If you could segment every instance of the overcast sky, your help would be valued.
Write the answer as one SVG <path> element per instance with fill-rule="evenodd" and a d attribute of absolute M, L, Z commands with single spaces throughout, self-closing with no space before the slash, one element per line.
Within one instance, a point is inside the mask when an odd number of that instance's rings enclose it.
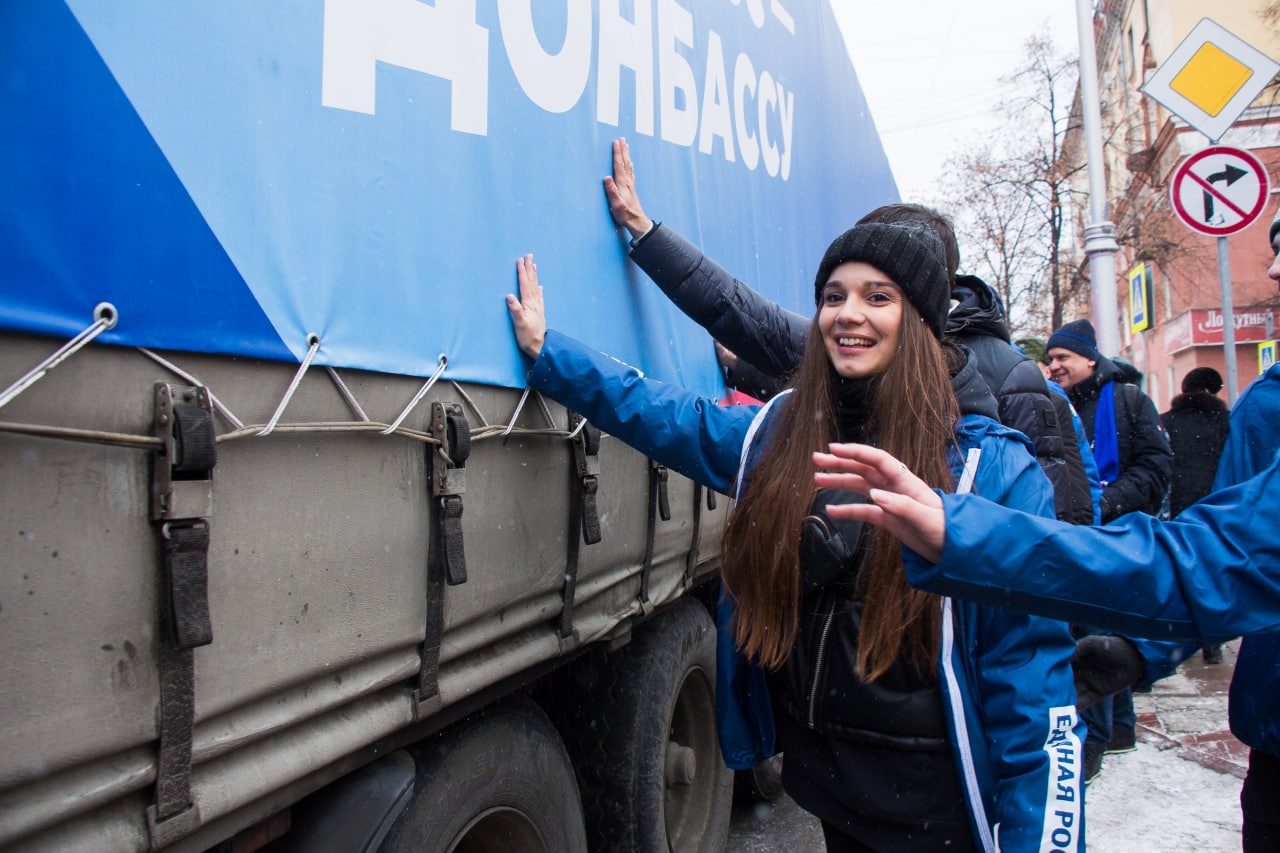
<path fill-rule="evenodd" d="M 979 137 L 993 124 L 991 108 L 1001 100 L 1000 79 L 1019 67 L 1027 37 L 1046 31 L 1058 47 L 1073 56 L 1078 54 L 1076 0 L 831 0 L 904 201 L 927 203 L 936 199 L 934 189 L 945 159 L 959 150 L 963 140 Z"/>

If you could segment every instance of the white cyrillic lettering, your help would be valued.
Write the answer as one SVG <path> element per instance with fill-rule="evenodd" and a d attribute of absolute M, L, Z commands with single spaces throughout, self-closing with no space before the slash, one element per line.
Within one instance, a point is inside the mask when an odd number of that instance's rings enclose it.
<path fill-rule="evenodd" d="M 766 170 L 770 176 L 777 176 L 781 161 L 781 156 L 777 147 L 772 141 L 768 132 L 768 115 L 770 105 L 776 104 L 777 94 L 777 88 L 771 75 L 767 70 L 760 75 L 759 94 L 757 105 L 758 121 L 760 129 L 761 146 L 763 159 Z"/>
<path fill-rule="evenodd" d="M 702 102 L 701 128 L 698 148 L 701 153 L 712 153 L 714 138 L 719 137 L 723 140 L 726 161 L 736 162 L 735 149 L 732 136 L 732 118 L 730 114 L 729 95 L 722 42 L 718 33 L 710 31 L 708 35 L 708 50 Z"/>
<path fill-rule="evenodd" d="M 634 0 L 634 22 L 623 19 L 619 8 L 620 0 L 600 0 L 596 117 L 598 121 L 614 126 L 619 124 L 621 67 L 632 68 L 635 78 L 635 104 L 636 132 L 651 136 L 654 132 L 654 76 L 652 42 L 652 0 Z"/>
<path fill-rule="evenodd" d="M 747 114 L 745 94 L 749 92 L 753 99 L 756 92 L 755 71 L 750 59 L 745 53 L 740 53 L 735 63 L 734 78 L 734 97 L 733 108 L 738 147 L 741 152 L 743 164 L 749 169 L 754 171 L 758 165 L 760 153 L 760 147 L 755 136 L 745 120 Z"/>
<path fill-rule="evenodd" d="M 382 62 L 451 81 L 451 129 L 485 136 L 487 131 L 488 57 L 488 30 L 475 23 L 475 0 L 438 0 L 434 7 L 412 0 L 329 0 L 325 3 L 321 101 L 324 106 L 375 115 L 377 63 Z"/>
<path fill-rule="evenodd" d="M 695 75 L 688 61 L 679 52 L 677 46 L 693 47 L 693 18 L 690 12 L 673 0 L 659 0 L 658 17 L 658 56 L 660 99 L 660 133 L 663 140 L 687 147 L 691 145 L 696 137 L 698 126 L 698 105 Z M 677 105 L 677 92 L 683 94 L 683 107 Z"/>
<path fill-rule="evenodd" d="M 792 158 L 792 145 L 794 126 L 794 93 L 787 92 L 780 81 L 777 85 L 779 118 L 781 123 L 783 146 L 782 158 L 779 172 L 783 181 L 788 180 Z"/>
<path fill-rule="evenodd" d="M 1044 749 L 1049 759 L 1048 773 L 1049 777 L 1048 798 L 1045 804 L 1045 818 L 1039 850 L 1069 848 L 1075 839 L 1070 829 L 1081 815 L 1083 796 L 1077 767 L 1081 748 L 1080 740 L 1073 730 L 1078 720 L 1073 706 L 1049 708 L 1050 727 L 1046 737 Z"/>
<path fill-rule="evenodd" d="M 770 10 L 775 17 L 791 35 L 795 35 L 795 23 L 794 19 L 779 0 L 771 0 L 771 5 Z"/>
<path fill-rule="evenodd" d="M 532 9 L 533 0 L 499 0 L 498 9 L 502 37 L 508 58 L 518 83 L 532 102 L 547 112 L 565 113 L 576 105 L 584 92 L 590 76 L 592 43 L 592 14 L 590 0 L 566 0 L 566 27 L 564 43 L 559 52 L 554 54 L 545 51 L 539 41 L 533 24 Z"/>

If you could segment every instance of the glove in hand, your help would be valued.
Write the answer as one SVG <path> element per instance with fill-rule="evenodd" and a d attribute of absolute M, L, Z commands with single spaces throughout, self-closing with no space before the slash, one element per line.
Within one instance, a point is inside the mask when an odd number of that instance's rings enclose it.
<path fill-rule="evenodd" d="M 1096 704 L 1103 699 L 1139 682 L 1145 671 L 1144 661 L 1135 646 L 1123 637 L 1091 635 L 1079 640 L 1072 658 L 1074 680 L 1077 693 L 1077 710 L 1082 711 Z"/>

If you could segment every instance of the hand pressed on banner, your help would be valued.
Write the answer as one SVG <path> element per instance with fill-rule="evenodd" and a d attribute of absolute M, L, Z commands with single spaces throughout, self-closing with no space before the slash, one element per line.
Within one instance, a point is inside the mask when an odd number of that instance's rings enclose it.
<path fill-rule="evenodd" d="M 517 260 L 517 274 L 520 298 L 511 293 L 505 296 L 518 346 L 528 356 L 536 360 L 541 352 L 547 329 L 542 289 L 538 283 L 537 270 L 531 253 Z"/>
<path fill-rule="evenodd" d="M 652 221 L 643 211 L 636 192 L 635 176 L 629 148 L 625 138 L 619 138 L 613 141 L 613 175 L 604 177 L 604 187 L 611 215 L 617 224 L 626 228 L 633 238 L 638 238 L 650 230 L 653 225 Z"/>

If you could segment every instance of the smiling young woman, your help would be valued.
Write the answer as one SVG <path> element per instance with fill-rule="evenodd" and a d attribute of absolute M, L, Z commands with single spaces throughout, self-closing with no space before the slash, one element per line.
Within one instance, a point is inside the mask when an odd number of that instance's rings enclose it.
<path fill-rule="evenodd" d="M 852 493 L 813 488 L 813 453 L 836 441 L 872 443 L 895 455 L 933 487 L 953 492 L 965 459 L 977 453 L 975 490 L 1002 504 L 1037 514 L 1052 515 L 1052 492 L 1021 434 L 998 424 L 995 400 L 967 350 L 941 341 L 951 294 L 942 242 L 926 225 L 876 222 L 857 225 L 831 243 L 815 275 L 815 312 L 792 386 L 762 407 L 722 407 L 641 374 L 547 328 L 536 268 L 529 257 L 518 262 L 520 297 L 507 296 L 517 343 L 533 361 L 528 384 L 672 469 L 736 499 L 722 542 L 717 677 L 721 748 L 730 767 L 744 768 L 784 751 L 783 786 L 796 802 L 821 818 L 829 850 L 995 850 L 995 825 L 1003 849 L 1033 849 L 1063 826 L 1083 825 L 1078 762 L 1083 729 L 1076 717 L 1070 660 L 1074 644 L 1064 624 L 999 609 L 953 602 L 908 586 L 899 542 L 892 535 L 831 517 L 825 507 L 858 499 Z M 1060 837 L 1064 849 L 1082 849 L 1078 833 Z"/>

